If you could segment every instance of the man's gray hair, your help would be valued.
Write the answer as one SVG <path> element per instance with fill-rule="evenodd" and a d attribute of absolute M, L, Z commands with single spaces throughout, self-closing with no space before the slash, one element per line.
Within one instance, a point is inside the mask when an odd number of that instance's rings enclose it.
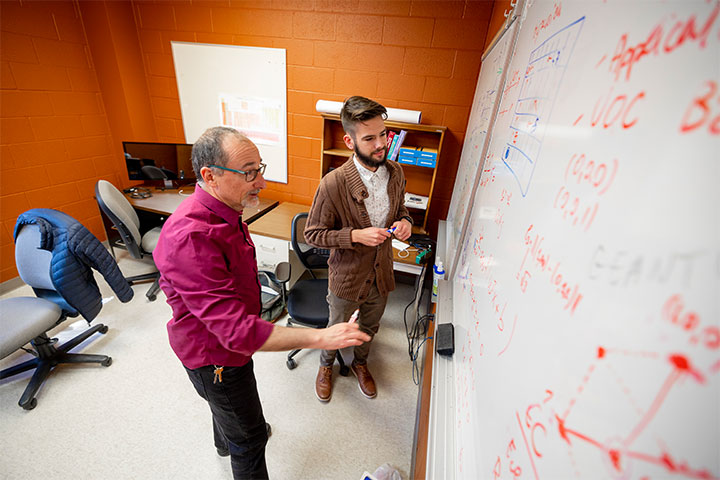
<path fill-rule="evenodd" d="M 207 129 L 196 141 L 193 145 L 191 155 L 193 168 L 197 182 L 202 183 L 201 169 L 210 165 L 226 166 L 229 160 L 226 152 L 223 146 L 226 138 L 230 136 L 234 137 L 241 142 L 251 142 L 247 136 L 235 129 L 227 127 L 218 126 Z M 224 171 L 217 169 L 217 175 L 221 176 Z"/>

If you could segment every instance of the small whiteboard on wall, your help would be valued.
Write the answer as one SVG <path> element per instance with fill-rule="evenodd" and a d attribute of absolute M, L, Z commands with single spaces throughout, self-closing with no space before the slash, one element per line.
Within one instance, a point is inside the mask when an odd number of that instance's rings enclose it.
<path fill-rule="evenodd" d="M 257 146 L 267 169 L 264 176 L 266 180 L 287 184 L 287 123 L 286 84 L 286 53 L 284 49 L 176 42 L 171 42 L 185 134 L 187 143 L 194 143 L 207 128 L 220 125 L 236 128 L 246 134 Z"/>

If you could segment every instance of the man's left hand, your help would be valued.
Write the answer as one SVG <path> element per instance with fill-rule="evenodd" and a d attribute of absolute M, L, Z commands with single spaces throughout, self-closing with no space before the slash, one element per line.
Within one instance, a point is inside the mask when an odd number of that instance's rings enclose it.
<path fill-rule="evenodd" d="M 411 234 L 412 226 L 410 222 L 406 219 L 402 219 L 395 222 L 391 225 L 390 229 L 395 228 L 393 235 L 400 240 L 405 241 Z"/>

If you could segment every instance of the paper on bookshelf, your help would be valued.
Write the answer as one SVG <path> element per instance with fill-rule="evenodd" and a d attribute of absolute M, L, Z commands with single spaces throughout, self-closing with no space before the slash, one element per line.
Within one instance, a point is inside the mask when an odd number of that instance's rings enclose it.
<path fill-rule="evenodd" d="M 405 199 L 404 206 L 419 209 L 427 209 L 428 197 L 422 195 L 406 192 L 405 195 Z"/>
<path fill-rule="evenodd" d="M 420 111 L 391 108 L 387 108 L 387 120 L 416 124 L 421 124 L 422 112 Z M 316 110 L 321 113 L 340 114 L 343 102 L 321 100 L 316 101 Z"/>

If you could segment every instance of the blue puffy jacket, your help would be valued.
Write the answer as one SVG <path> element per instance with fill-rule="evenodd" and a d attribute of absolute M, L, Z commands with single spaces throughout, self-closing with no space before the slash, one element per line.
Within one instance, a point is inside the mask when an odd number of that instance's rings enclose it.
<path fill-rule="evenodd" d="M 77 220 L 62 212 L 50 209 L 31 209 L 20 215 L 17 220 L 14 231 L 15 240 L 23 225 L 32 224 L 38 225 L 41 236 L 41 249 L 52 252 L 50 277 L 58 294 L 45 290 L 35 289 L 37 295 L 57 303 L 72 316 L 80 313 L 88 322 L 95 318 L 102 307 L 102 297 L 92 272 L 91 268 L 99 271 L 116 294 L 119 300 L 124 303 L 132 299 L 133 291 L 119 269 L 115 261 L 101 242 Z"/>

